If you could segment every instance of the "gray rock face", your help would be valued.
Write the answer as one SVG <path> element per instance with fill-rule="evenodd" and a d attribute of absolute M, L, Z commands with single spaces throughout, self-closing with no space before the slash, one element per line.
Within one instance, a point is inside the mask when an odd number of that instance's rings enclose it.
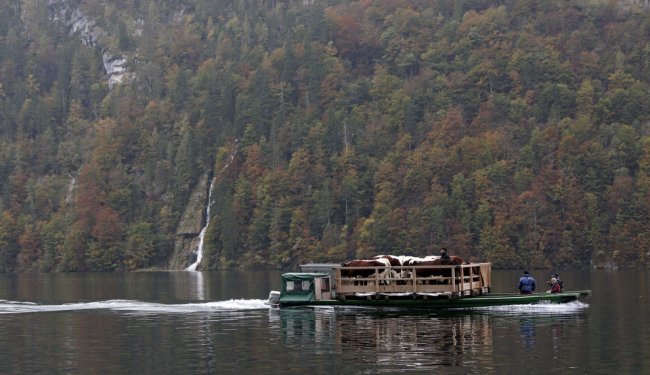
<path fill-rule="evenodd" d="M 208 177 L 206 173 L 199 180 L 191 195 L 188 203 L 182 216 L 176 231 L 176 239 L 173 256 L 170 258 L 169 269 L 176 270 L 180 270 L 184 269 L 191 264 L 189 261 L 192 253 L 198 246 L 198 236 L 205 222 L 205 210 L 208 198 Z"/>
<path fill-rule="evenodd" d="M 102 42 L 108 35 L 105 30 L 97 26 L 93 21 L 88 19 L 79 9 L 70 7 L 65 1 L 50 0 L 49 5 L 52 15 L 53 20 L 60 22 L 70 28 L 70 34 L 79 33 L 83 44 L 89 47 L 100 47 L 103 52 L 103 63 L 104 69 L 107 75 L 107 82 L 110 90 L 118 83 L 127 83 L 134 79 L 134 73 L 128 71 L 128 61 L 125 55 L 109 51 L 102 46 Z"/>
<path fill-rule="evenodd" d="M 199 180 L 191 195 L 182 217 L 179 223 L 176 233 L 178 235 L 188 235 L 195 236 L 199 234 L 204 224 L 204 216 L 207 199 L 207 175 L 203 175 Z"/>
<path fill-rule="evenodd" d="M 127 59 L 122 55 L 112 55 L 105 52 L 103 55 L 103 62 L 104 68 L 108 77 L 108 85 L 110 90 L 115 84 L 127 82 L 133 78 L 131 73 L 127 72 Z"/>
<path fill-rule="evenodd" d="M 70 28 L 70 33 L 73 34 L 79 32 L 84 44 L 89 47 L 98 45 L 98 43 L 106 34 L 102 29 L 95 26 L 93 22 L 89 21 L 79 9 L 69 9 L 65 7 L 58 8 L 61 10 L 56 13 L 54 18 L 61 21 Z"/>
<path fill-rule="evenodd" d="M 198 236 L 191 236 L 177 235 L 174 248 L 174 253 L 169 262 L 168 269 L 173 270 L 185 270 L 197 257 L 191 253 L 197 249 L 199 240 Z"/>

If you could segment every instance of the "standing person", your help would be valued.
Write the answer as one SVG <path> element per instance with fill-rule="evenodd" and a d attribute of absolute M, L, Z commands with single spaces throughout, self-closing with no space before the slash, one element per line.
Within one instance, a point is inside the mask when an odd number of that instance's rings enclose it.
<path fill-rule="evenodd" d="M 450 257 L 447 251 L 446 247 L 442 247 L 440 251 L 441 257 L 440 255 L 440 260 L 445 262 L 449 262 L 450 261 Z"/>
<path fill-rule="evenodd" d="M 527 270 L 525 271 L 524 271 L 523 275 L 519 280 L 518 288 L 521 294 L 530 294 L 534 292 L 536 287 L 535 279 L 531 276 Z"/>

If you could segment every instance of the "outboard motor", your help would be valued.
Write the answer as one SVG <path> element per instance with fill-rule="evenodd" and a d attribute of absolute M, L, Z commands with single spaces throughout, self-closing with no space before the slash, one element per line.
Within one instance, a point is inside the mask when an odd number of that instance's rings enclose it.
<path fill-rule="evenodd" d="M 270 291 L 268 299 L 268 304 L 269 304 L 271 308 L 278 308 L 279 306 L 280 292 L 278 291 Z"/>

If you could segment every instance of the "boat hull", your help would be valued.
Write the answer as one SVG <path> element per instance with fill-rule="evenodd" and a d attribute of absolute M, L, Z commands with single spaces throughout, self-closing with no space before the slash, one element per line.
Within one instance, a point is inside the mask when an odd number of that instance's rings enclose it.
<path fill-rule="evenodd" d="M 379 295 L 341 299 L 310 301 L 288 301 L 279 303 L 279 308 L 315 306 L 366 307 L 424 309 L 432 310 L 443 309 L 457 309 L 509 305 L 514 305 L 544 303 L 568 303 L 589 295 L 591 291 L 568 291 L 554 294 L 541 293 L 535 294 L 491 294 L 451 298 L 447 296 L 441 296 L 430 298 L 426 296 L 415 297 L 409 296 L 394 297 L 387 295 Z"/>

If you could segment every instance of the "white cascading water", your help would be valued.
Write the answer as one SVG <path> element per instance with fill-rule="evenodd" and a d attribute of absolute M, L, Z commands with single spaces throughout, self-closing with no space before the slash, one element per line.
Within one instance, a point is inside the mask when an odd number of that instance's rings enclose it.
<path fill-rule="evenodd" d="M 205 234 L 207 230 L 208 226 L 210 222 L 210 210 L 213 203 L 212 198 L 212 192 L 215 180 L 215 178 L 213 178 L 210 185 L 208 198 L 208 202 L 206 210 L 206 222 L 199 235 L 199 244 L 197 250 L 196 249 L 197 258 L 195 262 L 186 268 L 186 270 L 191 271 L 195 271 L 202 259 L 204 242 Z M 229 156 L 227 161 L 224 166 L 222 170 L 226 170 L 234 159 L 237 153 L 236 147 L 235 149 Z M 236 138 L 235 142 L 239 141 Z"/>
<path fill-rule="evenodd" d="M 208 226 L 210 222 L 210 211 L 212 203 L 212 192 L 214 184 L 214 178 L 213 178 L 210 185 L 208 198 L 208 202 L 206 210 L 206 222 L 199 235 L 199 243 L 196 251 L 197 257 L 195 262 L 186 268 L 186 270 L 191 271 L 196 271 L 196 270 L 202 259 L 204 243 L 205 236 Z"/>

